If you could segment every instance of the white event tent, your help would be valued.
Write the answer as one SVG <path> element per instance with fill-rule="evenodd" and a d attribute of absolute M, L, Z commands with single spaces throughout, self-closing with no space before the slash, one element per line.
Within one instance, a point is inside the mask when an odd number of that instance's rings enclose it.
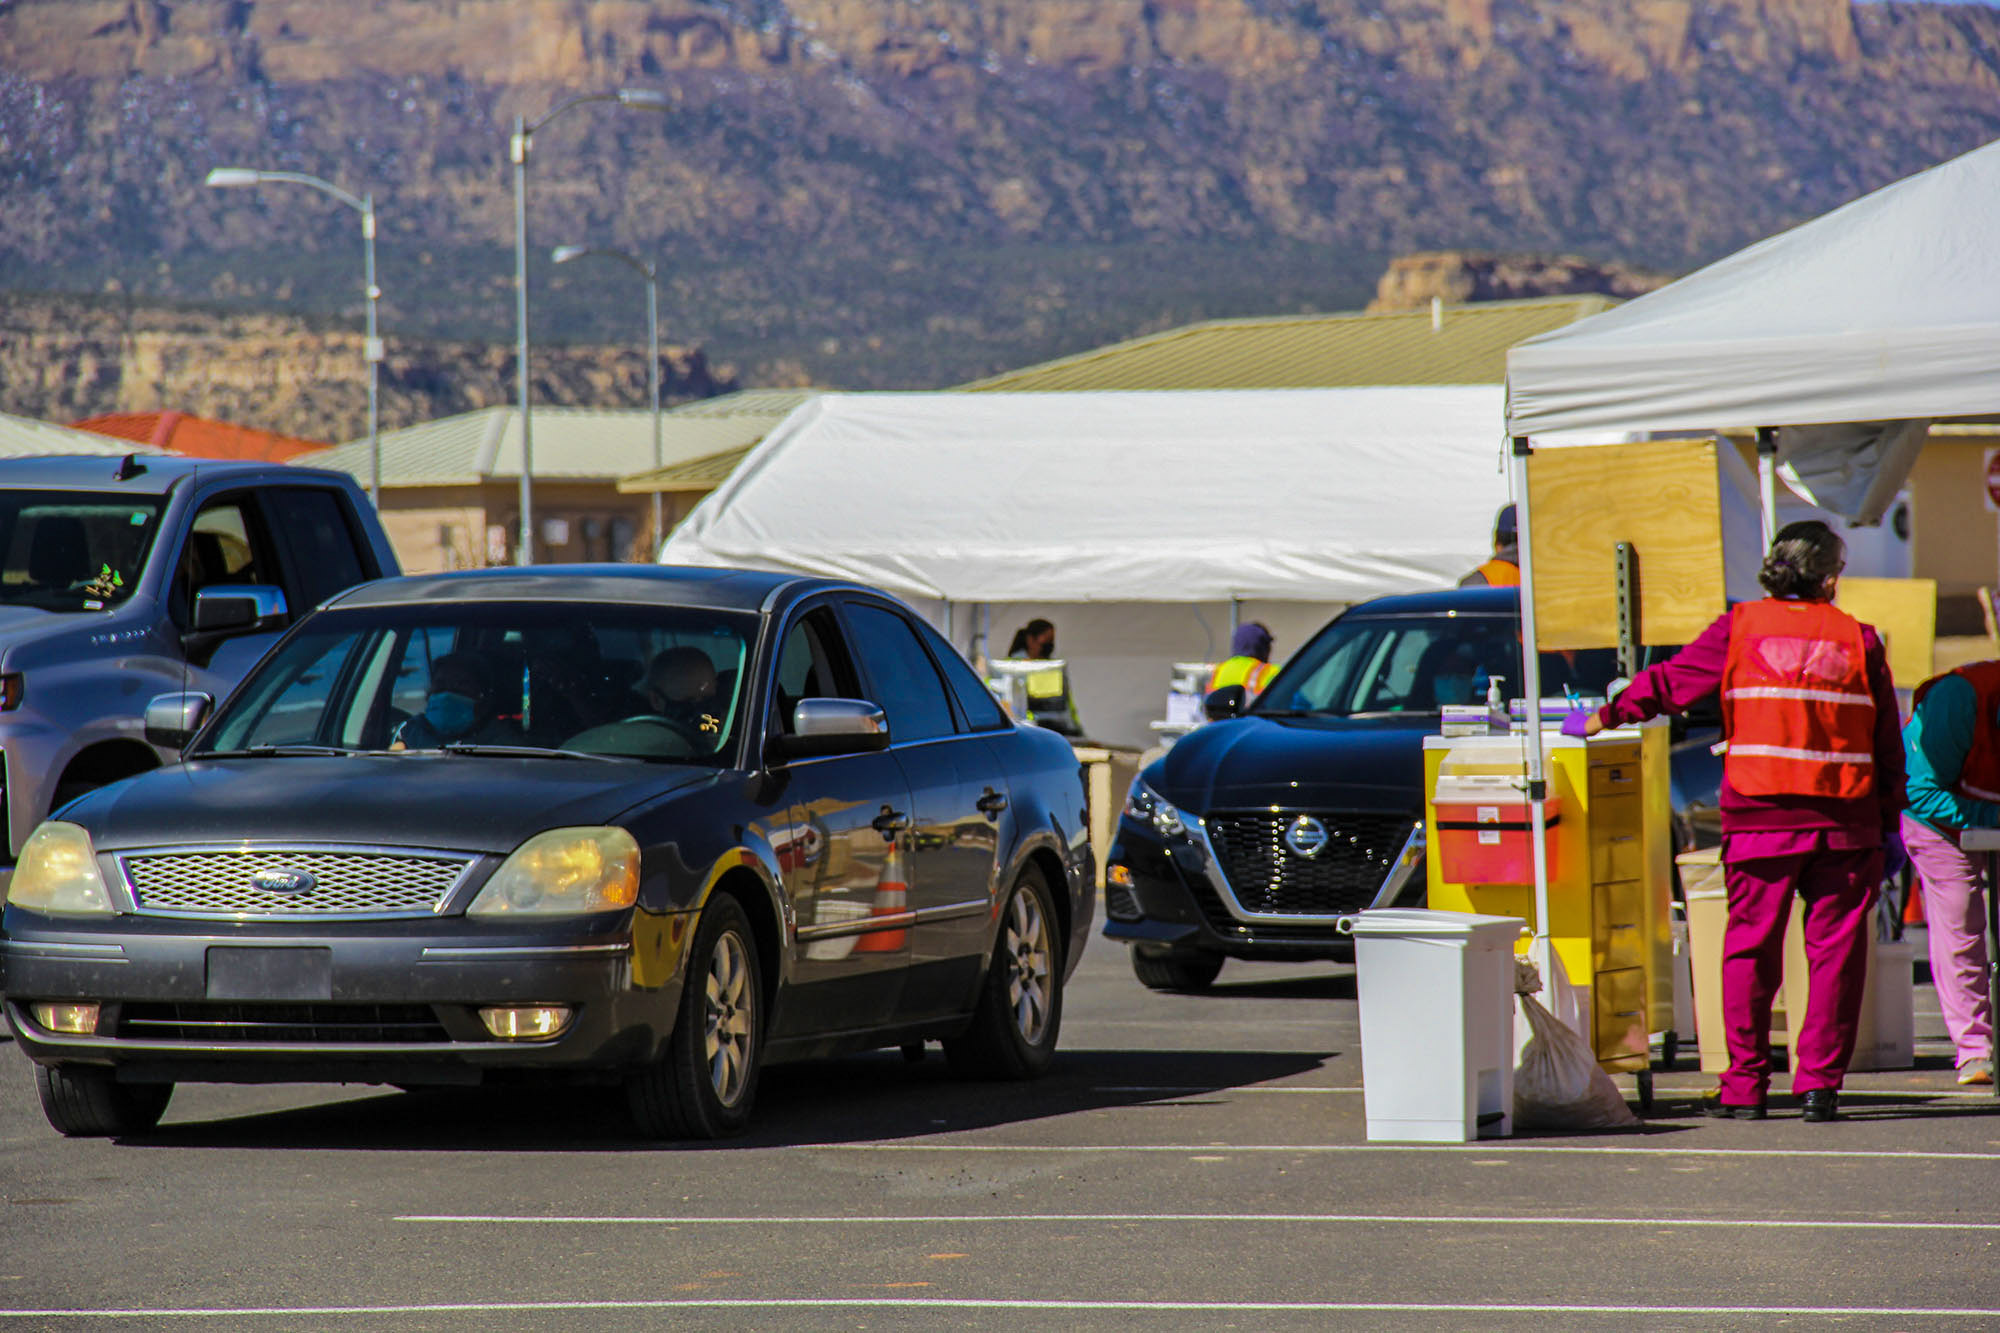
<path fill-rule="evenodd" d="M 1502 399 L 1499 385 L 1328 389 L 1021 393 L 823 393 L 793 411 L 669 537 L 662 563 L 744 566 L 849 578 L 888 589 L 922 605 L 966 648 L 993 618 L 996 657 L 1015 621 L 1042 614 L 1055 621 L 1084 724 L 1097 738 L 1143 745 L 1163 708 L 1170 661 L 1226 656 L 1231 608 L 1272 625 L 1282 658 L 1339 605 L 1383 594 L 1445 588 L 1488 555 L 1494 514 L 1508 494 L 1495 449 Z"/>
<path fill-rule="evenodd" d="M 1993 244 L 1992 219 L 2000 213 L 2000 142 L 1904 179 L 1628 303 L 1513 347 L 1508 356 L 1507 429 L 1514 443 L 1514 489 L 1524 497 L 1527 452 L 1561 445 L 1564 432 L 1667 433 L 1753 427 L 1760 430 L 1767 540 L 1775 509 L 1773 472 L 1781 467 L 1792 488 L 1822 508 L 1862 524 L 1877 522 L 1905 479 L 1933 418 L 1989 415 L 2000 409 L 2000 247 Z M 1522 504 L 1524 595 L 1532 589 L 1531 511 Z M 1531 795 L 1539 795 L 1543 755 L 1532 745 L 1527 758 Z M 1535 654 L 1524 653 L 1529 689 L 1537 682 Z M 1532 596 L 1524 596 L 1529 642 L 1533 641 Z M 1547 892 L 1536 837 L 1538 891 Z"/>

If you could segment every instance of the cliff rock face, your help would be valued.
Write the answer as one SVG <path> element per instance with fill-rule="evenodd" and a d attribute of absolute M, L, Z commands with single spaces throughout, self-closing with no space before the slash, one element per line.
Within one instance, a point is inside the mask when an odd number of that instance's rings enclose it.
<path fill-rule="evenodd" d="M 217 314 L 74 300 L 9 298 L 0 308 L 0 411 L 62 422 L 113 412 L 176 410 L 332 444 L 366 433 L 366 384 L 361 335 L 277 316 Z M 515 400 L 514 349 L 505 345 L 389 340 L 379 379 L 381 426 L 387 429 Z M 594 345 L 538 348 L 532 358 L 536 403 L 644 407 L 648 401 L 644 351 Z M 662 348 L 662 389 L 668 402 L 706 396 L 736 388 L 730 372 L 713 372 L 700 350 Z"/>
<path fill-rule="evenodd" d="M 505 135 L 515 115 L 537 119 L 575 93 L 642 85 L 668 94 L 667 114 L 581 105 L 535 134 L 529 212 L 535 242 L 611 244 L 659 257 L 673 284 L 662 303 L 709 346 L 757 373 L 781 363 L 847 382 L 941 382 L 1180 318 L 1356 300 L 1388 254 L 1440 248 L 1575 253 L 1681 271 L 1993 137 L 2000 128 L 2000 15 L 1986 6 L 1817 0 L 957 0 L 16 0 L 0 4 L 0 288 L 93 291 L 110 279 L 153 296 L 354 313 L 352 216 L 296 190 L 207 191 L 202 177 L 218 163 L 303 171 L 374 191 L 382 211 L 386 328 L 505 341 L 513 222 Z M 609 298 L 548 307 L 556 332 L 605 340 L 614 334 Z"/>

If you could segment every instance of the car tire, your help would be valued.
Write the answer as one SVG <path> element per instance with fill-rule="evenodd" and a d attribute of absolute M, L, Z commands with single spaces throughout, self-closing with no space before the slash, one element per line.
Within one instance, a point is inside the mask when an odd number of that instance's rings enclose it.
<path fill-rule="evenodd" d="M 1221 955 L 1201 953 L 1151 953 L 1136 945 L 1130 951 L 1130 959 L 1135 976 L 1146 988 L 1158 991 L 1181 993 L 1198 993 L 1206 990 L 1217 979 L 1225 960 Z"/>
<path fill-rule="evenodd" d="M 663 1057 L 626 1081 L 629 1110 L 639 1130 L 648 1137 L 668 1139 L 714 1139 L 740 1133 L 748 1123 L 755 1097 L 764 1031 L 764 997 L 757 944 L 747 917 L 735 897 L 721 892 L 705 907 L 691 946 L 689 965 L 675 1025 Z"/>
<path fill-rule="evenodd" d="M 49 1124 L 65 1137 L 111 1137 L 144 1132 L 157 1126 L 175 1089 L 173 1083 L 119 1083 L 111 1069 L 99 1066 L 36 1066 L 36 1086 Z"/>
<path fill-rule="evenodd" d="M 972 1021 L 963 1032 L 942 1042 L 950 1069 L 962 1077 L 1019 1081 L 1041 1076 L 1051 1063 L 1059 1037 L 1062 1007 L 1062 958 L 1052 894 L 1041 871 L 1032 865 L 1023 869 L 1003 905 L 994 948 Z"/>

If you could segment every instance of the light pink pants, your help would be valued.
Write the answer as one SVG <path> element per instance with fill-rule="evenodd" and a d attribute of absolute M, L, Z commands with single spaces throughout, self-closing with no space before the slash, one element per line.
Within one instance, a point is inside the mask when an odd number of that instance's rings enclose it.
<path fill-rule="evenodd" d="M 1957 1065 L 1989 1057 L 1992 1026 L 1986 939 L 1986 918 L 1980 862 L 1985 858 L 1964 852 L 1951 839 L 1905 813 L 1900 824 L 1905 846 L 1920 877 L 1932 975 Z"/>

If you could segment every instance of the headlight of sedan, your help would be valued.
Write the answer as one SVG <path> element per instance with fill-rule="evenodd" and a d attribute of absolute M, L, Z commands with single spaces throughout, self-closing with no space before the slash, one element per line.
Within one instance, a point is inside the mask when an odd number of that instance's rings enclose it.
<path fill-rule="evenodd" d="M 109 916 L 115 914 L 88 833 L 76 824 L 50 820 L 39 825 L 27 841 L 5 893 L 7 902 L 33 911 L 60 916 Z"/>
<path fill-rule="evenodd" d="M 639 879 L 640 851 L 634 838 L 623 829 L 612 827 L 580 827 L 551 830 L 531 838 L 506 859 L 467 909 L 468 917 L 581 915 L 629 908 L 636 900 Z"/>
<path fill-rule="evenodd" d="M 1182 836 L 1186 833 L 1186 827 L 1180 811 L 1141 779 L 1134 779 L 1123 810 L 1124 815 L 1150 824 L 1159 835 L 1168 838 Z"/>

